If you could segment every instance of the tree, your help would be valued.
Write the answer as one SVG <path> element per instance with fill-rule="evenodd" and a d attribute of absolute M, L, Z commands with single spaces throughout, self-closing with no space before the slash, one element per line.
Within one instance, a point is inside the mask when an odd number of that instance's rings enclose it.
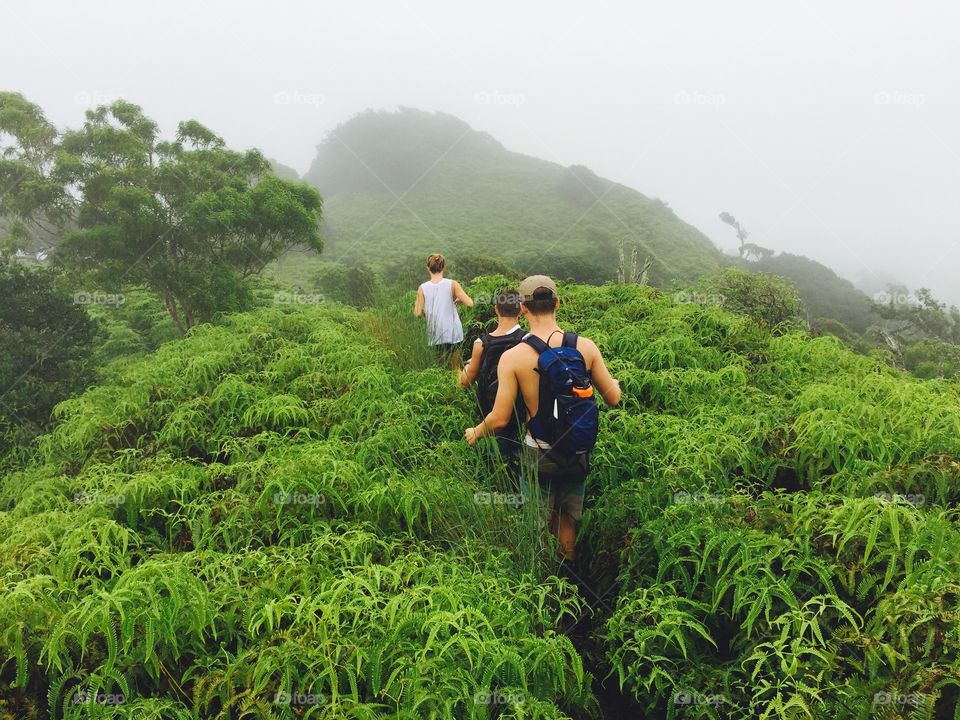
<path fill-rule="evenodd" d="M 752 243 L 745 242 L 750 233 L 728 212 L 721 212 L 719 216 L 722 222 L 729 225 L 734 228 L 739 242 L 739 254 L 741 258 L 748 257 L 752 255 L 759 261 L 770 257 L 774 254 L 774 250 Z"/>
<path fill-rule="evenodd" d="M 725 211 L 720 213 L 719 217 L 721 221 L 733 227 L 741 246 L 741 248 L 749 234 L 749 232 L 728 212 Z"/>
<path fill-rule="evenodd" d="M 235 152 L 226 148 L 223 139 L 196 121 L 180 122 L 174 141 L 160 141 L 157 124 L 145 116 L 138 106 L 122 100 L 87 111 L 83 128 L 53 136 L 40 111 L 17 95 L 0 96 L 0 121 L 15 140 L 10 163 L 2 168 L 6 177 L 19 171 L 24 176 L 4 210 L 18 217 L 52 216 L 64 225 L 66 232 L 54 258 L 108 290 L 142 285 L 157 293 L 180 332 L 220 311 L 242 309 L 252 299 L 246 280 L 295 244 L 322 250 L 318 227 L 322 204 L 319 194 L 306 185 L 284 181 L 272 173 L 268 161 L 257 151 Z"/>
<path fill-rule="evenodd" d="M 796 286 L 806 310 L 812 318 L 832 318 L 841 322 L 855 333 L 862 333 L 879 318 L 871 310 L 871 299 L 847 280 L 843 279 L 828 267 L 806 257 L 787 253 L 781 253 L 776 256 L 759 262 L 746 264 L 743 268 L 787 278 Z"/>
<path fill-rule="evenodd" d="M 28 101 L 20 93 L 0 92 L 0 220 L 0 257 L 6 257 L 29 245 L 36 231 L 49 232 L 51 224 L 62 223 L 68 214 L 69 197 L 61 185 L 49 177 L 57 147 L 57 130 L 45 117 L 41 109 Z"/>
<path fill-rule="evenodd" d="M 47 427 L 50 411 L 56 403 L 83 389 L 94 379 L 94 368 L 90 358 L 95 343 L 100 337 L 100 328 L 87 314 L 83 306 L 57 285 L 57 275 L 49 269 L 28 267 L 15 263 L 0 261 L 0 295 L 5 299 L 0 305 L 0 457 L 15 444 L 25 442 Z"/>
<path fill-rule="evenodd" d="M 647 285 L 649 278 L 649 271 L 652 264 L 652 258 L 646 257 L 642 265 L 639 265 L 637 247 L 632 248 L 628 261 L 623 245 L 621 245 L 619 251 L 618 259 L 617 280 L 618 284 L 628 284 L 633 283 L 643 285 Z"/>
<path fill-rule="evenodd" d="M 897 363 L 921 377 L 954 377 L 960 364 L 960 309 L 939 302 L 929 289 L 923 288 L 912 294 L 903 286 L 888 286 L 885 300 L 872 302 L 872 308 L 883 320 L 871 330 L 890 348 Z"/>
<path fill-rule="evenodd" d="M 914 294 L 908 293 L 904 287 L 888 286 L 885 302 L 874 302 L 871 308 L 887 322 L 887 329 L 893 332 L 906 341 L 913 342 L 922 339 L 937 339 L 950 344 L 960 344 L 960 309 L 939 302 L 929 289 L 921 288 Z"/>

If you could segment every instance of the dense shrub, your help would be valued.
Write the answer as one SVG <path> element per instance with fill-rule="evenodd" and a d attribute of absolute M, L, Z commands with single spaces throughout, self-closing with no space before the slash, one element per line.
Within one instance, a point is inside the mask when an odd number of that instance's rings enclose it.
<path fill-rule="evenodd" d="M 802 327 L 803 323 L 802 317 L 803 309 L 800 297 L 792 283 L 784 278 L 729 268 L 716 274 L 702 278 L 696 284 L 693 293 L 694 298 L 702 295 L 709 302 L 715 303 L 730 311 L 746 315 L 778 333 Z"/>

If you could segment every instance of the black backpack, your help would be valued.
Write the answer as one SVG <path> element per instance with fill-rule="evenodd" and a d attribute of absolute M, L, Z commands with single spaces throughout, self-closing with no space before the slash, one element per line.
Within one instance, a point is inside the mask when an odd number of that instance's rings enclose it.
<path fill-rule="evenodd" d="M 483 348 L 476 384 L 477 399 L 482 413 L 485 416 L 492 410 L 499 386 L 497 371 L 499 362 L 503 353 L 519 344 L 523 337 L 523 332 L 518 330 L 501 336 L 495 336 L 485 333 L 480 337 Z"/>

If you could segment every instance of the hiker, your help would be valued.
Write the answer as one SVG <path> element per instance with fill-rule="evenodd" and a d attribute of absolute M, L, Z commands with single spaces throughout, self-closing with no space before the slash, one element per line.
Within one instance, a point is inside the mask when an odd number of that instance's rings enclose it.
<path fill-rule="evenodd" d="M 503 353 L 520 343 L 524 333 L 518 321 L 520 313 L 520 298 L 518 290 L 510 288 L 496 294 L 494 309 L 497 319 L 497 325 L 491 332 L 485 332 L 474 341 L 471 357 L 460 372 L 460 383 L 465 389 L 475 382 L 478 403 L 482 416 L 488 415 L 493 408 L 498 386 L 498 364 Z M 519 417 L 526 417 L 519 414 L 523 411 L 522 398 L 518 398 L 515 409 L 506 427 L 496 430 L 495 435 L 500 456 L 512 466 L 518 463 L 520 452 Z"/>
<path fill-rule="evenodd" d="M 456 305 L 461 303 L 467 307 L 473 307 L 474 303 L 458 282 L 444 277 L 445 259 L 442 254 L 431 254 L 427 260 L 427 268 L 430 273 L 430 280 L 419 285 L 413 313 L 417 317 L 427 316 L 428 344 L 436 349 L 438 358 L 442 361 L 450 359 L 454 367 L 459 367 L 458 348 L 464 337 L 463 329 Z"/>
<path fill-rule="evenodd" d="M 559 299 L 555 283 L 545 275 L 527 277 L 520 285 L 521 313 L 528 319 L 530 330 L 520 344 L 501 355 L 498 372 L 499 386 L 493 409 L 478 426 L 466 429 L 464 435 L 470 445 L 508 425 L 519 392 L 527 409 L 526 430 L 522 452 L 524 475 L 521 484 L 526 498 L 538 488 L 541 509 L 552 533 L 556 534 L 564 560 L 573 562 L 575 555 L 576 523 L 582 516 L 585 481 L 589 471 L 589 454 L 596 440 L 597 416 L 596 390 L 608 406 L 618 405 L 621 397 L 620 383 L 611 376 L 594 341 L 562 330 L 555 320 Z"/>

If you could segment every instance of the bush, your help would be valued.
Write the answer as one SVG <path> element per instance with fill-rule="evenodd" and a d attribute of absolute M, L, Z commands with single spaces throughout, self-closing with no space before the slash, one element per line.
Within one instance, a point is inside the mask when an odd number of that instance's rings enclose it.
<path fill-rule="evenodd" d="M 696 292 L 707 297 L 714 297 L 724 309 L 750 317 L 778 335 L 803 326 L 801 299 L 791 281 L 775 276 L 729 268 L 716 274 L 702 278 L 695 285 Z"/>
<path fill-rule="evenodd" d="M 350 266 L 333 263 L 324 263 L 315 279 L 315 285 L 322 293 L 325 299 L 344 303 L 357 308 L 373 306 L 379 294 L 379 282 L 370 268 L 366 265 Z"/>
<path fill-rule="evenodd" d="M 929 379 L 939 377 L 951 379 L 956 378 L 960 375 L 960 348 L 956 345 L 936 339 L 923 339 L 907 347 L 903 352 L 904 366 L 918 377 Z"/>

